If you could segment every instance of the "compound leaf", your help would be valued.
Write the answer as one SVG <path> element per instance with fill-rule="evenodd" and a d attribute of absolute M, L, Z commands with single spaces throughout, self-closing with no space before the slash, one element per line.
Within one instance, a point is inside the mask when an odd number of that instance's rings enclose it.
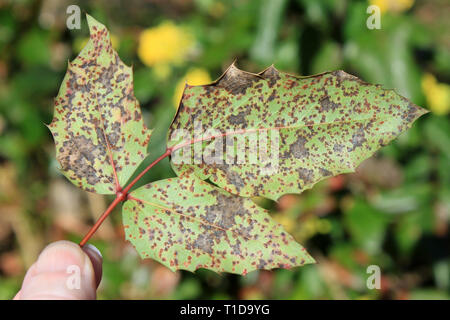
<path fill-rule="evenodd" d="M 386 90 L 378 85 L 372 85 L 342 71 L 328 72 L 313 76 L 299 77 L 278 71 L 272 66 L 258 74 L 241 71 L 232 64 L 220 78 L 211 84 L 200 86 L 186 86 L 179 108 L 170 128 L 168 146 L 174 149 L 171 163 L 177 174 L 194 169 L 198 177 L 209 180 L 231 193 L 246 197 L 261 196 L 276 200 L 282 195 L 288 193 L 300 193 L 324 178 L 353 171 L 360 163 L 412 125 L 415 120 L 427 112 L 391 90 Z"/>
<path fill-rule="evenodd" d="M 71 182 L 83 189 L 102 194 L 113 194 L 124 185 L 147 154 L 147 146 L 151 133 L 144 124 L 138 102 L 133 94 L 132 70 L 121 61 L 117 53 L 113 50 L 107 28 L 88 15 L 87 18 L 90 31 L 90 39 L 84 48 L 73 62 L 69 63 L 68 69 L 55 102 L 54 118 L 48 127 L 52 132 L 56 146 L 56 155 L 62 171 Z"/>
<path fill-rule="evenodd" d="M 299 193 L 324 178 L 354 170 L 358 164 L 412 125 L 426 111 L 390 90 L 366 83 L 342 71 L 329 72 L 309 77 L 299 77 L 277 71 L 273 66 L 257 74 L 241 71 L 232 64 L 218 80 L 206 86 L 186 86 L 179 108 L 169 130 L 168 150 L 164 156 L 171 152 L 171 163 L 179 177 L 150 183 L 128 194 L 122 211 L 125 234 L 143 258 L 151 257 L 173 270 L 182 269 L 194 271 L 202 267 L 216 271 L 244 274 L 256 269 L 288 268 L 314 262 L 313 258 L 263 209 L 247 197 L 264 196 L 275 200 L 285 193 Z M 54 117 L 49 126 L 55 140 L 57 156 L 62 172 L 76 185 L 86 190 L 103 194 L 118 194 L 145 156 L 151 133 L 144 124 L 138 103 L 133 93 L 132 70 L 123 63 L 111 45 L 108 32 L 104 26 L 88 16 L 90 39 L 80 54 L 69 66 L 55 103 Z"/>
<path fill-rule="evenodd" d="M 272 220 L 267 211 L 259 207 L 249 199 L 233 195 L 202 180 L 189 173 L 184 173 L 180 177 L 153 182 L 132 192 L 123 207 L 123 220 L 126 236 L 136 248 L 142 258 L 152 258 L 162 263 L 172 270 L 182 269 L 194 271 L 201 267 L 220 272 L 228 272 L 242 274 L 258 269 L 270 269 L 278 267 L 288 268 L 314 262 L 311 256 L 277 223 Z"/>

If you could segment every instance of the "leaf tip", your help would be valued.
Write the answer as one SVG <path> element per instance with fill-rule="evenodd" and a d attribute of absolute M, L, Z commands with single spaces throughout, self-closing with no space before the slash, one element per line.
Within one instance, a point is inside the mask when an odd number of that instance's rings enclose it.
<path fill-rule="evenodd" d="M 258 75 L 259 75 L 265 79 L 270 79 L 274 78 L 274 77 L 279 75 L 279 70 L 275 68 L 274 64 L 271 64 L 270 66 L 258 73 Z"/>
<path fill-rule="evenodd" d="M 338 78 L 343 79 L 356 79 L 357 77 L 344 71 L 345 70 L 335 70 L 330 73 Z"/>
<path fill-rule="evenodd" d="M 252 86 L 254 82 L 260 80 L 262 77 L 258 74 L 253 73 L 244 71 L 240 69 L 236 66 L 236 59 L 226 70 L 214 83 L 215 87 L 223 88 L 227 90 L 233 94 L 244 94 L 247 88 Z"/>

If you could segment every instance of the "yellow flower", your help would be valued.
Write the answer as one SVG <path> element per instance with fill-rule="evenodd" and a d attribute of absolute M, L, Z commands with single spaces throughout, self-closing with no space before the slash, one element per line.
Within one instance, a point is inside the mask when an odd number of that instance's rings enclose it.
<path fill-rule="evenodd" d="M 158 64 L 153 67 L 153 72 L 157 79 L 162 80 L 166 80 L 171 74 L 172 70 L 169 65 L 165 64 Z"/>
<path fill-rule="evenodd" d="M 295 220 L 293 219 L 289 216 L 285 214 L 281 213 L 273 216 L 274 220 L 282 225 L 284 228 L 288 233 L 292 233 L 294 231 L 296 224 Z"/>
<path fill-rule="evenodd" d="M 147 29 L 140 33 L 138 51 L 138 55 L 142 62 L 148 66 L 153 66 L 157 64 L 178 64 L 184 59 L 193 44 L 193 38 L 191 34 L 182 28 L 175 25 L 171 21 L 166 21 L 156 27 Z"/>
<path fill-rule="evenodd" d="M 382 14 L 383 13 L 388 11 L 395 12 L 401 12 L 405 11 L 409 9 L 413 6 L 414 2 L 414 0 L 369 0 L 370 5 L 375 5 L 379 7 Z"/>
<path fill-rule="evenodd" d="M 327 234 L 331 232 L 332 226 L 328 219 L 320 219 L 316 217 L 312 217 L 307 219 L 300 224 L 300 228 L 295 234 L 296 237 L 302 241 L 304 241 L 314 236 L 318 233 L 323 234 Z M 289 232 L 291 231 L 285 229 Z"/>
<path fill-rule="evenodd" d="M 423 91 L 425 95 L 428 105 L 432 112 L 438 115 L 445 115 L 449 113 L 450 109 L 450 85 L 443 83 L 438 83 L 436 79 L 432 74 L 426 73 L 423 77 L 421 82 Z"/>
<path fill-rule="evenodd" d="M 111 46 L 112 44 L 113 49 L 118 50 L 119 46 L 120 46 L 120 42 L 118 37 L 116 35 L 112 34 L 110 36 L 111 42 Z"/>
<path fill-rule="evenodd" d="M 177 84 L 174 95 L 173 100 L 175 107 L 177 108 L 183 93 L 186 82 L 190 85 L 202 85 L 210 83 L 211 79 L 207 71 L 201 68 L 194 68 L 189 70 L 186 74 Z"/>
<path fill-rule="evenodd" d="M 300 240 L 304 241 L 314 236 L 317 232 L 316 223 L 317 219 L 316 217 L 312 217 L 312 218 L 307 219 L 301 223 L 300 228 L 296 234 L 296 235 Z"/>

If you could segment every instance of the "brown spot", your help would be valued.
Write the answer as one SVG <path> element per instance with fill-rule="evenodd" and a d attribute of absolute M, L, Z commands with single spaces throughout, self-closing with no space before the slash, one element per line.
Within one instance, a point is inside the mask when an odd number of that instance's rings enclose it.
<path fill-rule="evenodd" d="M 75 136 L 70 140 L 63 141 L 63 146 L 59 149 L 58 160 L 63 171 L 72 171 L 79 179 L 86 178 L 89 184 L 93 185 L 100 182 L 100 178 L 93 166 L 95 159 L 101 159 L 106 160 L 106 151 L 102 144 L 97 145 L 92 143 L 92 141 L 83 136 Z"/>
<path fill-rule="evenodd" d="M 342 144 L 336 144 L 338 143 L 334 144 L 333 149 L 334 152 L 338 152 L 338 153 L 342 152 L 342 151 L 344 147 Z"/>
<path fill-rule="evenodd" d="M 234 185 L 237 191 L 240 192 L 241 189 L 245 186 L 245 182 L 244 181 L 239 174 L 231 169 L 230 165 L 226 164 L 216 164 L 215 167 L 220 170 L 225 174 L 227 180 L 230 184 Z"/>
<path fill-rule="evenodd" d="M 331 172 L 328 170 L 324 168 L 319 168 L 319 170 L 320 174 L 324 177 L 332 176 L 333 175 L 332 172 Z"/>
<path fill-rule="evenodd" d="M 254 82 L 260 80 L 261 78 L 260 76 L 247 72 L 237 69 L 233 63 L 215 84 L 216 87 L 223 88 L 235 95 L 240 94 L 244 94 L 249 87 L 253 86 Z"/>
<path fill-rule="evenodd" d="M 209 238 L 207 234 L 200 234 L 194 242 L 193 247 L 201 250 L 209 254 L 211 254 L 213 253 L 213 249 L 212 248 L 214 244 L 214 241 L 210 238 Z"/>
<path fill-rule="evenodd" d="M 320 104 L 324 112 L 325 111 L 334 110 L 340 107 L 340 105 L 335 103 L 332 101 L 331 101 L 329 96 L 327 95 L 319 101 Z"/>
<path fill-rule="evenodd" d="M 205 220 L 212 224 L 216 225 L 221 228 L 227 230 L 235 226 L 235 217 L 240 216 L 249 215 L 248 211 L 244 207 L 243 203 L 244 199 L 240 197 L 236 196 L 227 196 L 223 194 L 216 190 L 210 192 L 215 195 L 217 199 L 217 204 L 209 206 L 205 208 L 206 213 Z M 209 229 L 209 226 L 205 226 Z"/>
<path fill-rule="evenodd" d="M 351 142 L 353 146 L 354 147 L 350 150 L 355 150 L 357 146 L 358 147 L 359 147 L 363 146 L 364 142 L 366 142 L 367 141 L 365 137 L 364 127 L 362 127 L 358 129 L 358 130 L 354 135 L 353 133 L 352 138 Z"/>
<path fill-rule="evenodd" d="M 263 77 L 265 79 L 269 80 L 269 85 L 272 87 L 280 78 L 279 72 L 273 65 L 271 66 L 259 73 L 259 75 Z"/>
<path fill-rule="evenodd" d="M 243 128 L 245 128 L 246 121 L 245 116 L 249 114 L 249 110 L 245 110 L 247 111 L 242 111 L 240 112 L 236 115 L 230 115 L 228 118 L 229 123 L 233 124 L 234 125 L 245 125 L 240 127 Z"/>
<path fill-rule="evenodd" d="M 314 178 L 314 174 L 313 170 L 305 168 L 300 168 L 298 171 L 300 179 L 301 179 L 306 183 L 304 184 L 308 184 L 312 182 L 313 182 Z"/>
<path fill-rule="evenodd" d="M 298 159 L 303 158 L 309 156 L 309 152 L 308 148 L 304 147 L 307 141 L 303 136 L 299 136 L 296 141 L 289 146 L 289 152 L 285 152 L 285 157 L 291 158 L 292 156 Z"/>

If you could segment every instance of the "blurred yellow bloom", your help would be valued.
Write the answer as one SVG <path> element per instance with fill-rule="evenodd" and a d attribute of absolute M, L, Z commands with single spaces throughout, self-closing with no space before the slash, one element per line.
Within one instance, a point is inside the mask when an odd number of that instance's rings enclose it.
<path fill-rule="evenodd" d="M 190 85 L 202 85 L 210 83 L 211 79 L 208 73 L 205 69 L 199 68 L 194 68 L 189 70 L 185 76 L 179 81 L 175 89 L 173 100 L 175 107 L 177 108 L 183 93 L 186 81 Z"/>
<path fill-rule="evenodd" d="M 382 14 L 383 13 L 388 11 L 393 12 L 401 12 L 405 11 L 409 9 L 413 6 L 414 2 L 414 0 L 369 0 L 370 5 L 375 5 L 379 7 Z"/>
<path fill-rule="evenodd" d="M 295 220 L 292 219 L 292 218 L 285 214 L 277 214 L 273 216 L 273 217 L 275 221 L 281 224 L 288 233 L 292 233 L 294 231 L 296 224 Z"/>
<path fill-rule="evenodd" d="M 172 70 L 169 65 L 165 64 L 158 64 L 153 67 L 153 72 L 156 77 L 160 80 L 164 80 L 168 78 L 171 74 Z"/>
<path fill-rule="evenodd" d="M 138 55 L 142 62 L 148 66 L 153 66 L 157 64 L 161 64 L 180 63 L 186 55 L 193 44 L 193 38 L 191 34 L 184 29 L 175 25 L 171 21 L 166 21 L 156 27 L 147 29 L 140 33 L 138 51 Z"/>
<path fill-rule="evenodd" d="M 317 232 L 318 232 L 322 234 L 326 234 L 330 232 L 332 227 L 330 221 L 326 219 L 318 219 L 316 223 L 316 228 Z"/>
<path fill-rule="evenodd" d="M 421 82 L 423 91 L 427 100 L 427 103 L 432 112 L 438 115 L 445 115 L 449 113 L 450 109 L 450 85 L 438 82 L 432 74 L 426 73 L 423 77 Z"/>
<path fill-rule="evenodd" d="M 319 233 L 322 234 L 326 234 L 330 232 L 332 227 L 331 222 L 327 219 L 320 219 L 316 217 L 312 217 L 304 221 L 300 224 L 300 230 L 296 234 L 299 240 L 304 241 L 310 238 Z"/>
<path fill-rule="evenodd" d="M 115 35 L 111 34 L 110 37 L 112 46 L 115 50 L 119 50 L 118 49 L 120 45 L 120 42 L 118 37 Z"/>

